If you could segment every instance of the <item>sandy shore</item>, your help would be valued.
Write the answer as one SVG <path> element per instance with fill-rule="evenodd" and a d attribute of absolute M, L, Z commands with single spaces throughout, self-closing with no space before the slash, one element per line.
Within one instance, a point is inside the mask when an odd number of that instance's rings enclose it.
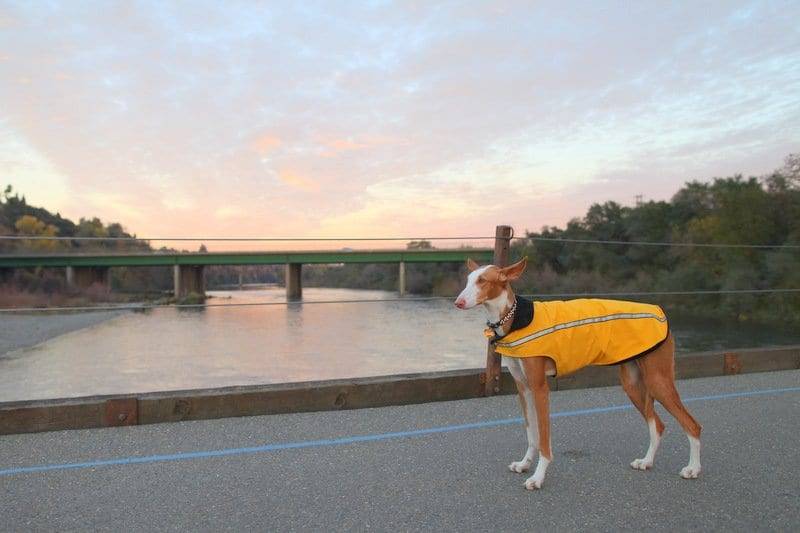
<path fill-rule="evenodd" d="M 0 315 L 0 356 L 15 350 L 32 346 L 60 335 L 88 327 L 121 315 L 124 311 L 99 311 L 95 312 L 69 313 L 34 313 L 21 315 L 7 314 Z"/>

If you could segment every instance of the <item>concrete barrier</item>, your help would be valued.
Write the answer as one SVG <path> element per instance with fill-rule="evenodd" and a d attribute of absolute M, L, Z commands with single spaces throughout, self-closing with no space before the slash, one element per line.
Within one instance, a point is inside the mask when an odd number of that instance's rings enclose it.
<path fill-rule="evenodd" d="M 230 417 L 376 407 L 477 398 L 486 395 L 485 369 L 466 369 L 453 371 L 338 380 L 123 395 L 0 403 L 0 434 L 7 434 L 197 420 Z M 683 355 L 676 359 L 676 378 L 683 379 L 757 372 L 800 369 L 800 345 L 778 348 L 741 350 Z M 589 367 L 573 375 L 550 380 L 553 391 L 614 385 L 618 382 L 616 367 Z M 500 381 L 500 394 L 515 394 L 515 386 L 508 372 L 503 371 Z"/>

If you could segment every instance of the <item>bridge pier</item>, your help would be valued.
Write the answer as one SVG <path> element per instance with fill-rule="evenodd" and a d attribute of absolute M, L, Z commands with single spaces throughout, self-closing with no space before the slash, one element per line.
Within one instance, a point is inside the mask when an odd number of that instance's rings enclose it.
<path fill-rule="evenodd" d="M 400 261 L 399 265 L 398 278 L 398 292 L 400 297 L 406 296 L 406 270 L 405 266 L 406 266 L 404 261 Z"/>
<path fill-rule="evenodd" d="M 110 271 L 109 267 L 86 267 L 66 266 L 66 279 L 68 287 L 79 289 L 86 289 L 93 285 L 99 285 L 106 290 L 110 290 Z"/>
<path fill-rule="evenodd" d="M 205 288 L 204 267 L 201 265 L 173 265 L 174 295 L 175 298 L 184 298 L 191 293 L 195 293 L 205 298 Z"/>
<path fill-rule="evenodd" d="M 294 301 L 302 299 L 302 263 L 287 263 L 286 268 L 285 282 L 286 288 L 286 297 L 288 301 Z"/>

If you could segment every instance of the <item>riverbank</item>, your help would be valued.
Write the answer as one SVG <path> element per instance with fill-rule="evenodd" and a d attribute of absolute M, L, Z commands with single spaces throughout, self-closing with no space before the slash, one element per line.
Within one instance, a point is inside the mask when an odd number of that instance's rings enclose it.
<path fill-rule="evenodd" d="M 60 291 L 46 292 L 21 290 L 6 286 L 0 286 L 0 309 L 78 307 L 87 307 L 120 304 L 151 303 L 175 303 L 173 298 L 167 293 L 161 292 L 139 292 L 135 293 L 115 292 L 95 285 L 81 291 Z"/>
<path fill-rule="evenodd" d="M 40 313 L 34 313 L 17 315 L 7 314 L 0 317 L 0 358 L 11 352 L 38 344 L 67 333 L 87 328 L 119 316 L 127 311 L 99 311 L 95 312 L 66 313 L 50 314 L 46 318 Z"/>
<path fill-rule="evenodd" d="M 66 312 L 46 311 L 36 311 L 0 314 L 0 358 L 13 351 L 30 347 L 68 333 L 88 328 L 131 311 L 122 310 L 118 311 L 105 309 L 95 311 Z M 0 291 L 0 309 L 49 309 L 61 307 L 89 307 L 120 306 L 140 304 L 144 305 L 196 304 L 203 303 L 207 298 L 193 293 L 181 300 L 158 293 L 133 294 L 104 292 L 95 294 L 90 290 L 88 294 L 73 295 L 66 293 L 43 294 L 5 289 Z"/>

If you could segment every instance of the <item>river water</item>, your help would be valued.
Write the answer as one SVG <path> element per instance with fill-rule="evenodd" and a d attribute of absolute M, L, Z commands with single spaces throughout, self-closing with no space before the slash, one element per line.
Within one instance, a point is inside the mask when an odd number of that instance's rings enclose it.
<path fill-rule="evenodd" d="M 38 399 L 332 379 L 480 367 L 485 364 L 484 310 L 457 311 L 449 300 L 420 302 L 332 303 L 312 305 L 282 305 L 255 307 L 226 306 L 201 309 L 167 309 L 109 314 L 106 320 L 0 355 L 0 401 Z M 800 333 L 709 322 L 702 323 L 670 317 L 679 353 L 730 348 L 760 347 L 800 343 Z M 212 303 L 281 302 L 285 294 L 282 287 L 239 291 L 211 291 Z M 397 296 L 389 292 L 339 289 L 305 288 L 304 300 L 382 299 Z M 39 314 L 27 317 L 13 327 L 34 331 L 69 316 Z"/>

